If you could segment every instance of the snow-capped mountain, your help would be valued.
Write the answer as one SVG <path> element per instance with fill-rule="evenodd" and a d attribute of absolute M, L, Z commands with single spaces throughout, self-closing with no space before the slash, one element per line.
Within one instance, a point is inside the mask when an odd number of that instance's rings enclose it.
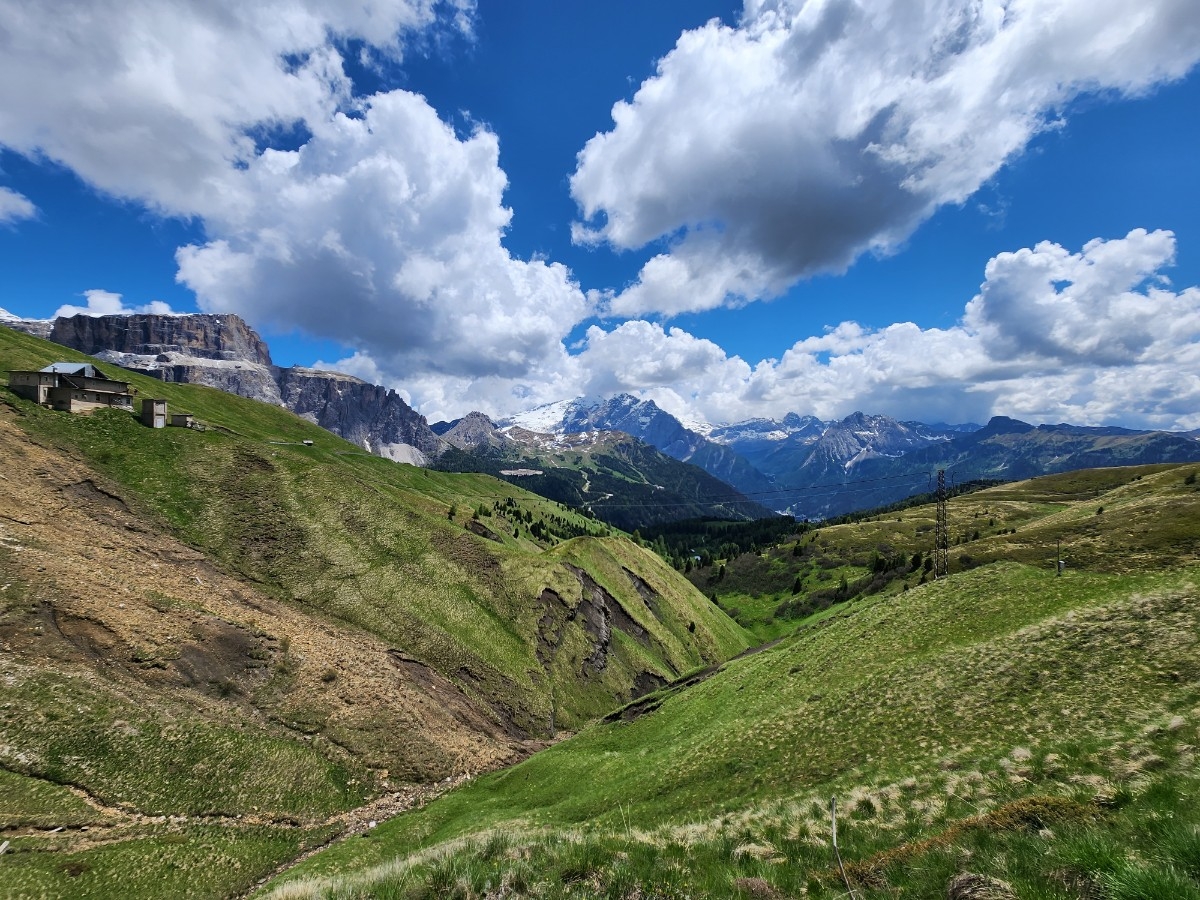
<path fill-rule="evenodd" d="M 758 518 L 771 515 L 770 509 L 739 493 L 731 485 L 696 466 L 677 459 L 622 429 L 593 428 L 587 415 L 604 404 L 558 404 L 521 418 L 539 430 L 507 419 L 501 430 L 484 413 L 474 412 L 454 422 L 437 422 L 431 427 L 451 448 L 441 455 L 435 465 L 454 471 L 484 472 L 509 479 L 552 500 L 593 511 L 597 517 L 628 530 L 680 518 L 708 517 L 727 518 Z M 653 419 L 653 411 L 645 410 L 634 418 Z M 567 430 L 561 418 L 565 413 L 569 420 L 575 430 Z"/>
<path fill-rule="evenodd" d="M 17 316 L 0 307 L 0 325 L 30 334 L 45 339 L 49 337 L 52 325 L 52 320 L 25 319 Z"/>
<path fill-rule="evenodd" d="M 801 416 L 791 413 L 780 420 L 765 418 L 756 418 L 713 428 L 709 438 L 736 452 L 769 477 L 774 477 L 790 467 L 789 457 L 803 456 L 808 448 L 824 434 L 828 424 L 812 416 Z"/>
<path fill-rule="evenodd" d="M 517 426 L 533 431 L 554 434 L 573 434 L 590 431 L 620 431 L 639 439 L 677 460 L 693 464 L 746 494 L 764 494 L 773 488 L 771 481 L 733 449 L 708 439 L 700 432 L 687 427 L 677 418 L 659 407 L 651 400 L 641 400 L 629 394 L 621 394 L 607 399 L 581 398 L 546 405 L 498 422 L 502 429 Z"/>
<path fill-rule="evenodd" d="M 730 424 L 711 426 L 708 435 L 710 439 L 726 445 L 737 446 L 761 442 L 772 444 L 791 439 L 810 442 L 817 439 L 827 427 L 827 423 L 813 416 L 789 413 L 782 420 L 758 417 Z"/>
<path fill-rule="evenodd" d="M 798 465 L 800 469 L 829 468 L 835 470 L 849 471 L 857 464 L 867 459 L 879 457 L 896 458 L 914 450 L 928 446 L 934 440 L 920 434 L 917 430 L 886 416 L 867 415 L 857 411 L 841 421 L 829 425 L 819 437 L 807 445 L 805 459 Z"/>
<path fill-rule="evenodd" d="M 567 399 L 543 405 L 507 418 L 496 420 L 497 427 L 503 429 L 518 426 L 532 432 L 544 434 L 566 434 L 563 424 L 577 409 L 594 403 L 598 404 L 602 401 L 585 398 Z"/>

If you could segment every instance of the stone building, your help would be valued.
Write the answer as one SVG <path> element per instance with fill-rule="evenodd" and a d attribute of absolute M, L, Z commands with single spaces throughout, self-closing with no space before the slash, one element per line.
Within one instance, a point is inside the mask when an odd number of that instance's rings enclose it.
<path fill-rule="evenodd" d="M 37 371 L 9 371 L 9 387 L 17 395 L 53 409 L 74 413 L 87 413 L 99 408 L 115 408 L 133 411 L 133 396 L 129 383 L 110 379 L 90 363 L 58 362 Z"/>
<path fill-rule="evenodd" d="M 140 420 L 146 426 L 154 428 L 165 428 L 168 423 L 167 400 L 146 398 L 142 402 Z"/>

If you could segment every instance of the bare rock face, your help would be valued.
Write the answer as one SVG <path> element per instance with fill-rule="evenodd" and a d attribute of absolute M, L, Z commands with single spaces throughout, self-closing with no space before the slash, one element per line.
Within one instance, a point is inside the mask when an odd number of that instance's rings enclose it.
<path fill-rule="evenodd" d="M 192 356 L 184 352 L 174 351 L 154 355 L 124 353 L 112 350 L 105 350 L 92 354 L 101 360 L 171 383 L 200 384 L 252 399 L 283 406 L 276 383 L 274 367 L 251 362 L 232 359 L 215 359 Z"/>
<path fill-rule="evenodd" d="M 283 406 L 372 453 L 401 462 L 421 465 L 440 454 L 447 444 L 429 429 L 425 417 L 416 412 L 394 391 L 344 374 L 295 367 L 275 370 Z"/>
<path fill-rule="evenodd" d="M 248 363 L 270 367 L 272 363 L 267 345 L 239 316 L 231 314 L 215 315 L 200 314 L 181 315 L 134 314 L 98 316 L 80 315 L 55 319 L 50 336 L 51 340 L 93 356 L 105 351 L 144 356 L 179 354 L 200 359 Z"/>
<path fill-rule="evenodd" d="M 168 382 L 200 384 L 264 402 L 282 405 L 267 344 L 237 315 L 173 315 L 137 314 L 99 316 L 80 315 L 55 319 L 49 335 L 49 339 L 119 366 Z"/>
<path fill-rule="evenodd" d="M 507 446 L 510 442 L 496 427 L 490 418 L 480 412 L 471 412 L 455 423 L 453 427 L 443 433 L 442 438 L 453 446 L 466 450 L 481 448 L 499 448 Z"/>

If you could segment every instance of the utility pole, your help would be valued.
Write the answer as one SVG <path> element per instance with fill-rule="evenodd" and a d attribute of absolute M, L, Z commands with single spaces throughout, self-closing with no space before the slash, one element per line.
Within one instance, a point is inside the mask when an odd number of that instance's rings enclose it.
<path fill-rule="evenodd" d="M 948 574 L 948 551 L 949 545 L 947 507 L 947 496 L 945 476 L 945 470 L 939 468 L 937 475 L 934 563 L 934 577 L 939 578 Z"/>

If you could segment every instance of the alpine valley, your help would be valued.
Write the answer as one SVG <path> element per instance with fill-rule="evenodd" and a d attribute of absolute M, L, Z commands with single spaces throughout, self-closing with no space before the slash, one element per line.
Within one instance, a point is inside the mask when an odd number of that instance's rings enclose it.
<path fill-rule="evenodd" d="M 33 374 L 55 363 L 95 366 L 133 391 L 133 404 L 71 415 L 0 386 L 0 893 L 10 897 L 183 898 L 759 898 L 1135 898 L 1200 896 L 1200 785 L 1194 752 L 1200 741 L 1200 465 L 1163 458 L 1196 453 L 1195 437 L 994 421 L 985 426 L 930 426 L 859 415 L 831 424 L 800 418 L 687 428 L 653 404 L 628 397 L 568 402 L 505 422 L 477 413 L 432 428 L 395 393 L 332 373 L 277 368 L 251 330 L 229 316 L 45 322 L 44 334 L 87 347 L 95 356 L 18 328 L 0 328 L 0 369 Z M 805 502 L 820 516 L 883 488 L 924 489 L 930 467 L 1009 478 L 1099 461 L 1106 465 L 961 491 L 940 509 L 919 500 L 838 523 L 749 518 Z M 186 427 L 146 427 L 139 413 L 151 397 L 190 414 Z M 606 523 L 634 509 L 658 522 L 651 540 Z M 715 553 L 674 552 L 668 541 L 713 529 Z M 935 565 L 931 538 L 944 520 L 954 545 Z M 699 464 L 744 481 L 742 493 Z"/>

